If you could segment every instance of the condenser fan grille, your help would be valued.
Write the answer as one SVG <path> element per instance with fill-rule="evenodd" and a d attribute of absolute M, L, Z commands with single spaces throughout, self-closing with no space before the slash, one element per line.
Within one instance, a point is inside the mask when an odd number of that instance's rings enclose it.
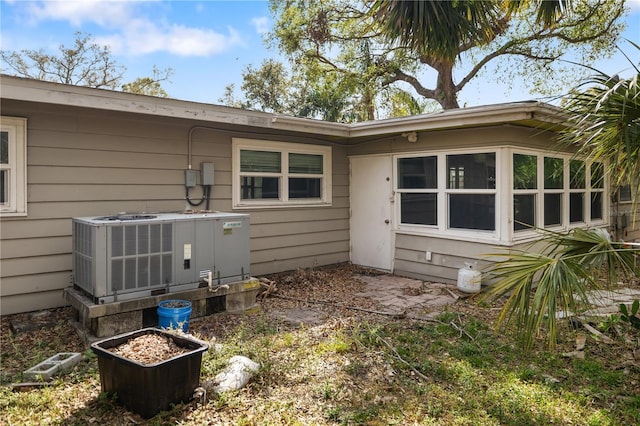
<path fill-rule="evenodd" d="M 97 217 L 94 220 L 100 221 L 124 221 L 143 220 L 147 220 L 156 218 L 157 216 L 153 215 L 135 214 L 119 214 L 117 215 Z"/>

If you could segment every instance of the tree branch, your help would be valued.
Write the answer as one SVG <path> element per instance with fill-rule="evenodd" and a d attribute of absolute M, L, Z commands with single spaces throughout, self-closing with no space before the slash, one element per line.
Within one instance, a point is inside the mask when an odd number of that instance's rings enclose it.
<path fill-rule="evenodd" d="M 404 73 L 401 69 L 397 69 L 393 71 L 392 76 L 388 77 L 387 81 L 384 83 L 389 86 L 392 82 L 403 81 L 411 85 L 416 91 L 420 95 L 430 99 L 434 99 L 436 95 L 436 91 L 434 90 L 425 88 L 416 77 Z"/>

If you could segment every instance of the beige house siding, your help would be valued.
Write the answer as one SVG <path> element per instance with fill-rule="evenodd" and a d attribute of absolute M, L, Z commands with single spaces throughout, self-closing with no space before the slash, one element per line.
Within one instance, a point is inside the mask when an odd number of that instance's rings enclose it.
<path fill-rule="evenodd" d="M 459 268 L 465 267 L 466 263 L 470 263 L 474 269 L 481 270 L 488 264 L 492 254 L 496 253 L 497 249 L 492 250 L 487 244 L 456 240 L 451 240 L 440 238 L 397 233 L 395 237 L 395 243 L 394 266 L 396 274 L 413 277 L 429 281 L 456 283 Z M 431 261 L 427 261 L 425 254 L 428 251 L 432 253 Z"/>
<path fill-rule="evenodd" d="M 612 203 L 610 224 L 611 222 L 610 232 L 616 240 L 640 243 L 640 204 L 637 204 L 634 210 L 634 204 L 631 202 L 624 202 L 620 203 Z M 640 194 L 636 194 L 637 198 Z"/>
<path fill-rule="evenodd" d="M 156 212 L 179 211 L 188 207 L 184 199 L 184 172 L 188 163 L 188 133 L 192 126 L 209 124 L 189 120 L 14 101 L 2 99 L 2 116 L 27 117 L 27 179 L 28 215 L 24 217 L 3 217 L 0 223 L 0 311 L 2 315 L 65 305 L 61 291 L 70 284 L 71 266 L 71 217 L 106 215 L 121 212 Z M 333 206 L 313 208 L 242 210 L 251 215 L 251 250 L 252 274 L 257 275 L 297 268 L 348 261 L 348 164 L 345 148 L 335 147 L 333 151 Z M 215 178 L 210 209 L 231 212 L 231 137 L 256 137 L 257 130 L 246 126 L 234 130 L 195 129 L 192 141 L 192 165 L 197 170 L 202 162 L 214 162 Z M 305 143 L 305 137 L 283 130 L 270 135 L 262 135 L 260 139 Z M 200 187 L 190 192 L 191 200 L 200 200 Z M 315 135 L 313 143 L 320 143 Z"/>
<path fill-rule="evenodd" d="M 305 207 L 282 209 L 241 210 L 251 214 L 251 266 L 253 275 L 258 275 L 295 269 L 299 267 L 310 267 L 349 261 L 349 222 L 348 163 L 344 147 L 334 147 L 332 151 L 333 189 L 333 202 L 331 207 Z"/>

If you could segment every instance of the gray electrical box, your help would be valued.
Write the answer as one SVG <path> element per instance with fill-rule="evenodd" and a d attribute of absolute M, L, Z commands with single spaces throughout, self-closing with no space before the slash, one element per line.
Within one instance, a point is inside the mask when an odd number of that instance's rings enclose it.
<path fill-rule="evenodd" d="M 197 184 L 197 172 L 194 170 L 189 169 L 185 170 L 185 186 L 189 188 L 195 187 Z"/>
<path fill-rule="evenodd" d="M 214 164 L 212 163 L 202 163 L 201 166 L 201 184 L 204 185 L 209 185 L 213 186 L 214 184 Z"/>
<path fill-rule="evenodd" d="M 88 294 L 96 303 L 101 304 L 203 287 L 204 279 L 211 273 L 214 286 L 250 278 L 250 250 L 249 215 L 236 213 L 215 213 L 187 214 L 174 213 L 170 214 L 128 214 L 90 218 L 72 218 L 73 264 L 73 285 Z"/>

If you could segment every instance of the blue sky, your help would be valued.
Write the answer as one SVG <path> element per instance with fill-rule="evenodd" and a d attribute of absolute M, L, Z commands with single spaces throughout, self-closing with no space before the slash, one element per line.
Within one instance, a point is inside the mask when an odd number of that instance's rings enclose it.
<path fill-rule="evenodd" d="M 171 67 L 174 71 L 170 81 L 162 85 L 172 98 L 217 104 L 227 85 L 234 82 L 239 89 L 242 70 L 248 65 L 259 67 L 264 58 L 279 56 L 275 50 L 268 50 L 263 41 L 263 34 L 271 28 L 272 22 L 267 1 L 234 0 L 168 1 L 121 1 L 89 0 L 41 1 L 1 0 L 0 43 L 2 50 L 42 49 L 52 53 L 57 52 L 60 45 L 73 46 L 74 32 L 79 31 L 91 34 L 96 42 L 110 46 L 114 59 L 127 68 L 124 83 L 139 77 L 150 76 L 154 65 L 163 68 Z M 525 91 L 518 81 L 511 90 L 493 85 L 488 91 L 486 81 L 478 80 L 461 92 L 460 103 L 467 106 L 532 99 L 537 97 Z M 640 44 L 640 0 L 629 0 L 630 13 L 627 17 L 628 27 L 624 37 Z M 629 62 L 618 52 L 613 58 L 592 64 L 598 69 L 613 74 L 629 68 Z M 637 58 L 637 51 L 626 44 L 625 52 Z"/>

